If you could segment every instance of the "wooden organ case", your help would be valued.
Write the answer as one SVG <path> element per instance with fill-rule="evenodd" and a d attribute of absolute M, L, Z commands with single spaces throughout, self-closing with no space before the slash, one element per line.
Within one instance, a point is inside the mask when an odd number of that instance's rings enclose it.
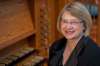
<path fill-rule="evenodd" d="M 0 66 L 38 66 L 42 64 L 40 63 L 44 61 L 44 57 L 38 55 L 37 51 L 35 47 L 36 41 L 36 32 L 34 19 L 33 19 L 31 14 L 30 7 L 31 7 L 28 1 L 29 0 L 0 0 Z"/>

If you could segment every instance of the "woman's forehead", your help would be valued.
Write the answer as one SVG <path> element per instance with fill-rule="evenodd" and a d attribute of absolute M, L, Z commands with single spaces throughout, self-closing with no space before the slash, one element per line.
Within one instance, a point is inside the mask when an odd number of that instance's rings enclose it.
<path fill-rule="evenodd" d="M 66 20 L 69 19 L 74 19 L 78 20 L 78 18 L 72 15 L 70 12 L 67 11 L 63 13 L 61 17 L 61 18 Z"/>

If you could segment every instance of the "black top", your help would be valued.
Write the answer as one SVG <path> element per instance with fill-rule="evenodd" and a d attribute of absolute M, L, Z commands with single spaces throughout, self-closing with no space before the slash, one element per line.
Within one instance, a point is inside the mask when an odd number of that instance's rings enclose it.
<path fill-rule="evenodd" d="M 83 36 L 79 41 L 77 45 L 71 55 L 68 60 L 64 66 L 100 66 L 100 47 L 98 47 L 96 43 L 91 39 L 89 37 L 85 37 Z M 62 63 L 63 54 L 64 50 L 67 40 L 65 38 L 61 38 L 63 39 L 58 40 L 52 44 L 51 48 L 50 46 L 49 55 L 49 59 L 48 66 L 63 66 Z"/>

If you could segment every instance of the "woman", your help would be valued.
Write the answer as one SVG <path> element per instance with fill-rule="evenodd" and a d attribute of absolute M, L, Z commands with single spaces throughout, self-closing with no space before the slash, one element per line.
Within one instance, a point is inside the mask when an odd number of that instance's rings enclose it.
<path fill-rule="evenodd" d="M 62 10 L 58 18 L 57 25 L 58 30 L 64 37 L 54 42 L 52 46 L 50 47 L 49 56 L 49 61 L 48 66 L 100 66 L 100 49 L 94 41 L 89 37 L 89 33 L 92 23 L 92 21 L 91 16 L 88 11 L 83 4 L 82 4 L 78 2 L 73 2 L 71 3 L 66 5 Z"/>

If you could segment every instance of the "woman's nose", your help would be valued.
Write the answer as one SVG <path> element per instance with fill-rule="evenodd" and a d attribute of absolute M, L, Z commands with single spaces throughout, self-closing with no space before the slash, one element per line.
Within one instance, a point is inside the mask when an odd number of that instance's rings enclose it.
<path fill-rule="evenodd" d="M 72 24 L 68 23 L 68 25 L 67 23 L 65 27 L 69 30 L 74 28 L 73 27 Z"/>

